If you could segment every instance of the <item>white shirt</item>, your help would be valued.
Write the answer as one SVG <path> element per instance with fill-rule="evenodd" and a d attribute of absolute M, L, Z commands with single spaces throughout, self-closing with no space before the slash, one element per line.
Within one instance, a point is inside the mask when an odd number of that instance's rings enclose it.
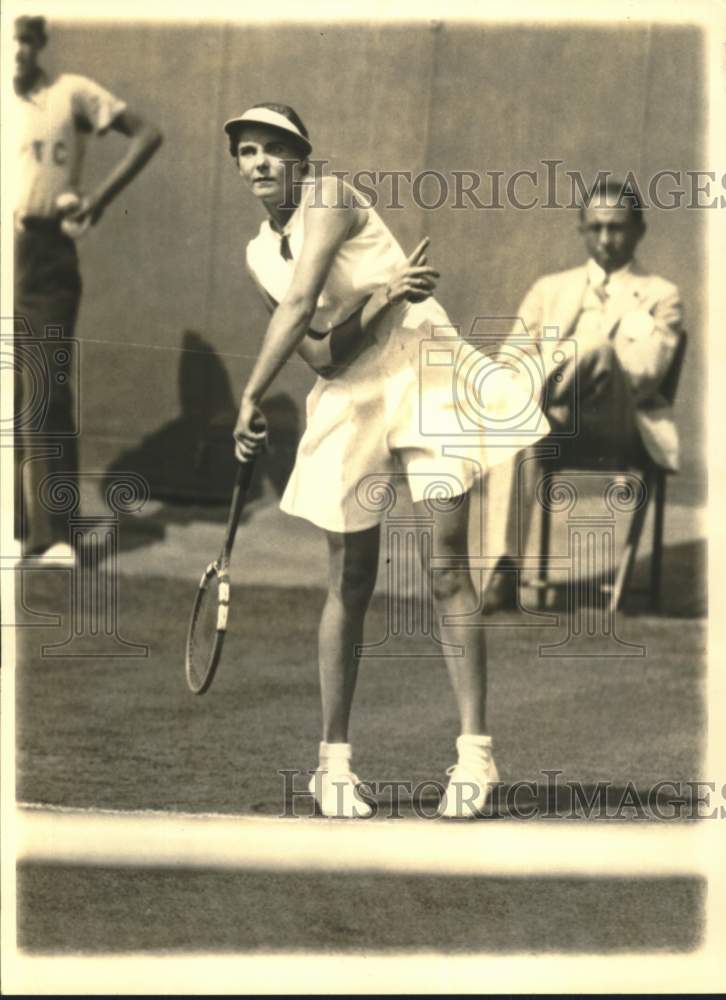
<path fill-rule="evenodd" d="M 622 267 L 608 275 L 593 258 L 589 258 L 586 265 L 589 285 L 594 286 L 599 286 L 607 282 L 608 289 L 618 287 L 630 272 L 632 267 L 633 261 L 629 261 Z"/>
<path fill-rule="evenodd" d="M 103 134 L 127 105 L 92 80 L 76 74 L 63 74 L 51 79 L 42 71 L 39 80 L 27 94 L 15 94 L 13 106 L 13 135 L 17 144 L 18 174 L 15 189 L 15 212 L 22 216 L 52 217 L 56 214 L 55 201 L 58 195 L 67 191 L 79 191 L 86 137 L 90 133 Z"/>
<path fill-rule="evenodd" d="M 345 320 L 380 286 L 388 281 L 395 268 L 405 261 L 405 256 L 400 246 L 374 209 L 368 206 L 366 222 L 359 233 L 343 242 L 336 253 L 323 289 L 318 299 L 317 308 L 309 328 L 319 332 L 326 332 Z M 291 283 L 295 267 L 303 248 L 305 210 L 315 191 L 311 183 L 302 196 L 300 204 L 281 233 L 276 232 L 267 220 L 262 223 L 258 234 L 247 246 L 247 265 L 259 283 L 278 303 L 283 299 Z M 287 236 L 293 259 L 285 260 L 281 253 L 281 236 Z M 362 196 L 356 191 L 356 198 L 360 203 Z"/>
<path fill-rule="evenodd" d="M 589 258 L 586 267 L 588 282 L 583 298 L 582 306 L 572 336 L 577 337 L 602 332 L 602 324 L 608 300 L 619 293 L 631 270 L 632 260 L 616 271 L 608 273 L 601 268 L 594 259 Z"/>

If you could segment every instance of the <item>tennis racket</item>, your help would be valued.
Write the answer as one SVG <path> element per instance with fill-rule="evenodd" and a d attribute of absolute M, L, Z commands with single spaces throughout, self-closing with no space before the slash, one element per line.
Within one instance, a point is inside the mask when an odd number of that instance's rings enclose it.
<path fill-rule="evenodd" d="M 185 666 L 187 683 L 193 693 L 199 695 L 207 691 L 212 682 L 220 660 L 227 628 L 230 597 L 229 564 L 236 533 L 251 481 L 255 463 L 254 457 L 243 463 L 239 463 L 223 545 L 219 557 L 208 566 L 203 575 L 195 599 L 189 625 L 186 647 Z"/>

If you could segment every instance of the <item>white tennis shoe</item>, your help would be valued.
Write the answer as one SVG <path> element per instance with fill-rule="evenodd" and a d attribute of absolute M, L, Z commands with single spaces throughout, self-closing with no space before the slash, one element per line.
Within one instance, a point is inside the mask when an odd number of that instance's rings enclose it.
<path fill-rule="evenodd" d="M 368 818 L 373 810 L 361 797 L 357 789 L 360 783 L 358 777 L 350 771 L 334 771 L 318 769 L 313 772 L 309 787 L 309 791 L 314 797 L 323 816 L 335 818 Z"/>
<path fill-rule="evenodd" d="M 47 549 L 40 553 L 32 556 L 26 556 L 23 561 L 34 566 L 50 568 L 75 568 L 78 564 L 78 558 L 74 549 L 67 542 L 56 542 Z"/>
<path fill-rule="evenodd" d="M 439 807 L 439 816 L 446 818 L 473 819 L 481 814 L 490 796 L 492 787 L 500 779 L 493 755 L 491 746 L 479 745 L 475 755 L 466 752 L 457 741 L 459 748 L 459 759 L 457 764 L 447 769 L 449 782 Z"/>

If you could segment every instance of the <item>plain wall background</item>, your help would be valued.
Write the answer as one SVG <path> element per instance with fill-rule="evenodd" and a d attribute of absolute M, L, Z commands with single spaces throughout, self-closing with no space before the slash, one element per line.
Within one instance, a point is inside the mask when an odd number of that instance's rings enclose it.
<path fill-rule="evenodd" d="M 277 100 L 295 105 L 309 127 L 316 157 L 329 159 L 332 169 L 473 171 L 535 169 L 544 177 L 543 158 L 558 159 L 590 180 L 602 168 L 621 176 L 630 169 L 644 186 L 656 171 L 708 169 L 704 160 L 705 94 L 702 36 L 697 28 L 662 26 L 607 27 L 458 24 L 245 26 L 201 21 L 197 24 L 53 23 L 43 62 L 50 69 L 88 74 L 163 128 L 166 142 L 150 165 L 108 210 L 100 226 L 79 244 L 85 288 L 77 334 L 82 343 L 81 407 L 83 465 L 100 472 L 180 412 L 179 371 L 183 331 L 198 330 L 223 358 L 235 396 L 240 391 L 265 327 L 266 316 L 244 271 L 244 248 L 263 216 L 237 175 L 222 132 L 223 120 L 261 100 Z M 476 316 L 512 316 L 528 287 L 539 275 L 581 263 L 584 257 L 573 209 L 452 209 L 453 196 L 436 212 L 415 208 L 404 184 L 401 210 L 378 208 L 406 250 L 427 233 L 432 239 L 431 260 L 442 270 L 439 297 L 454 322 L 467 332 Z M 676 409 L 684 440 L 683 471 L 675 488 L 682 497 L 702 495 L 704 482 L 705 288 L 704 248 L 706 211 L 647 211 L 649 231 L 639 253 L 642 263 L 681 286 L 690 342 Z M 125 140 L 113 134 L 88 146 L 86 188 L 122 153 Z M 313 378 L 300 361 L 289 364 L 276 385 L 301 404 Z M 424 186 L 424 196 L 433 199 L 437 189 Z"/>

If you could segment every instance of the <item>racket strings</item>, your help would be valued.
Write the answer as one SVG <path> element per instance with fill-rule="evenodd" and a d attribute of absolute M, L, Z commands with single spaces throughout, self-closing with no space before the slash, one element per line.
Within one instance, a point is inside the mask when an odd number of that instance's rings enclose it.
<path fill-rule="evenodd" d="M 187 640 L 186 657 L 186 673 L 188 686 L 194 694 L 202 694 L 209 688 L 220 659 L 228 619 L 230 596 L 229 561 L 237 527 L 250 484 L 255 463 L 254 455 L 250 460 L 239 465 L 229 515 L 224 545 L 218 559 L 207 568 L 201 582 L 193 608 Z"/>
<path fill-rule="evenodd" d="M 218 649 L 220 636 L 218 629 L 220 622 L 220 581 L 217 575 L 213 574 L 200 589 L 190 630 L 187 651 L 187 669 L 189 680 L 193 690 L 201 690 L 215 666 L 214 660 Z"/>

